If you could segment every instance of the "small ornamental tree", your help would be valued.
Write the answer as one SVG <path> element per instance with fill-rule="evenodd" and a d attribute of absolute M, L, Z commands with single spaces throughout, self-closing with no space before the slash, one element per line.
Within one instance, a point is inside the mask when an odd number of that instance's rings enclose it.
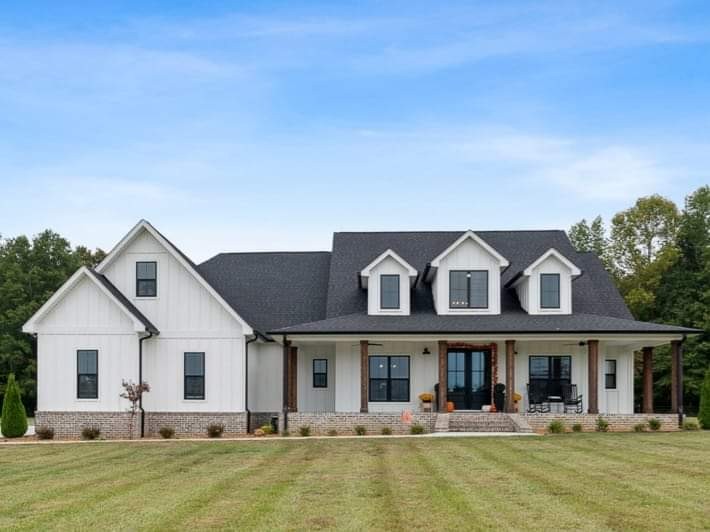
<path fill-rule="evenodd" d="M 7 380 L 2 408 L 2 417 L 0 427 L 1 432 L 5 437 L 14 438 L 23 436 L 26 432 L 28 427 L 26 414 L 24 406 L 21 400 L 21 395 L 13 373 L 10 373 Z"/>
<path fill-rule="evenodd" d="M 139 411 L 139 407 L 143 393 L 150 391 L 150 387 L 147 382 L 144 381 L 139 384 L 124 380 L 121 382 L 124 390 L 120 395 L 120 397 L 127 399 L 130 403 L 129 411 L 131 415 L 130 420 L 130 437 L 133 438 L 133 432 L 135 416 Z"/>
<path fill-rule="evenodd" d="M 710 430 L 710 368 L 706 372 L 704 380 L 701 388 L 700 397 L 700 403 L 699 407 L 698 420 L 702 428 L 706 430 Z"/>

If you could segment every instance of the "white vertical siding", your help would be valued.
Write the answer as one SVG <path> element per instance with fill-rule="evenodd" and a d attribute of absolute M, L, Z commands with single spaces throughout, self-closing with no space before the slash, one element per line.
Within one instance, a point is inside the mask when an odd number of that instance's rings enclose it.
<path fill-rule="evenodd" d="M 283 366 L 283 346 L 274 342 L 260 342 L 252 342 L 249 346 L 249 363 L 248 367 L 249 379 L 248 391 L 249 395 L 248 409 L 253 412 L 277 412 L 282 410 Z"/>
<path fill-rule="evenodd" d="M 370 273 L 368 284 L 368 314 L 391 315 L 410 315 L 410 281 L 407 269 L 401 264 L 391 257 L 387 257 L 374 267 Z M 380 275 L 395 274 L 399 275 L 400 285 L 400 309 L 380 309 L 381 300 L 380 295 Z"/>
<path fill-rule="evenodd" d="M 338 412 L 358 412 L 360 409 L 360 350 L 359 345 L 355 345 L 351 342 L 337 342 L 336 348 L 335 387 L 335 410 Z"/>
<path fill-rule="evenodd" d="M 314 344 L 303 346 L 299 346 L 298 351 L 297 380 L 298 410 L 305 412 L 331 412 L 335 410 L 335 384 L 336 362 L 334 345 L 328 344 Z M 313 359 L 327 359 L 327 388 L 313 388 Z"/>
<path fill-rule="evenodd" d="M 527 304 L 524 308 L 531 314 L 572 314 L 572 278 L 568 267 L 565 265 L 554 256 L 550 256 L 534 268 L 527 284 L 528 289 Z M 560 309 L 555 309 L 541 308 L 540 301 L 540 275 L 545 273 L 556 274 L 560 274 Z M 522 286 L 518 288 L 520 294 L 523 290 Z"/>

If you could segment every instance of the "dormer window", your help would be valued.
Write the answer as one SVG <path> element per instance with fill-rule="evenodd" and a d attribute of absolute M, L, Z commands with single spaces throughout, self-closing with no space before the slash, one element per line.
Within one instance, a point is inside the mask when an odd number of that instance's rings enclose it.
<path fill-rule="evenodd" d="M 400 308 L 400 276 L 397 274 L 382 274 L 380 277 L 380 308 L 384 310 L 396 310 Z"/>
<path fill-rule="evenodd" d="M 136 297 L 157 297 L 157 262 L 153 261 L 151 262 L 136 262 Z"/>
<path fill-rule="evenodd" d="M 542 273 L 540 276 L 540 304 L 542 309 L 560 309 L 560 273 Z"/>
<path fill-rule="evenodd" d="M 472 270 L 468 271 L 456 270 L 450 271 L 449 294 L 449 308 L 488 309 L 488 270 Z"/>

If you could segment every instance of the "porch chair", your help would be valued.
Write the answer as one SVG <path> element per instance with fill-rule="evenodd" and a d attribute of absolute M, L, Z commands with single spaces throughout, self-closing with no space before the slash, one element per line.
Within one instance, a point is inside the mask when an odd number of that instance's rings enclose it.
<path fill-rule="evenodd" d="M 583 413 L 582 396 L 577 394 L 577 384 L 562 384 L 562 393 L 564 405 L 564 413 L 568 413 L 570 412 L 579 414 Z"/>
<path fill-rule="evenodd" d="M 545 388 L 541 386 L 527 384 L 528 400 L 528 413 L 550 413 L 550 404 L 545 402 L 546 398 Z"/>

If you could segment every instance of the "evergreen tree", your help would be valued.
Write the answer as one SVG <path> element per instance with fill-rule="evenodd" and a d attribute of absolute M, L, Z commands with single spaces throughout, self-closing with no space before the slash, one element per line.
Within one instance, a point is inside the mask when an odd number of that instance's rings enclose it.
<path fill-rule="evenodd" d="M 707 430 L 710 430 L 710 367 L 706 373 L 702 388 L 700 400 L 700 406 L 698 415 L 698 419 L 701 427 Z"/>
<path fill-rule="evenodd" d="M 15 380 L 15 376 L 11 373 L 8 377 L 5 389 L 2 410 L 2 418 L 0 422 L 0 430 L 5 437 L 13 438 L 23 436 L 26 432 L 28 427 L 26 413 L 24 406 L 22 402 L 19 388 Z"/>

